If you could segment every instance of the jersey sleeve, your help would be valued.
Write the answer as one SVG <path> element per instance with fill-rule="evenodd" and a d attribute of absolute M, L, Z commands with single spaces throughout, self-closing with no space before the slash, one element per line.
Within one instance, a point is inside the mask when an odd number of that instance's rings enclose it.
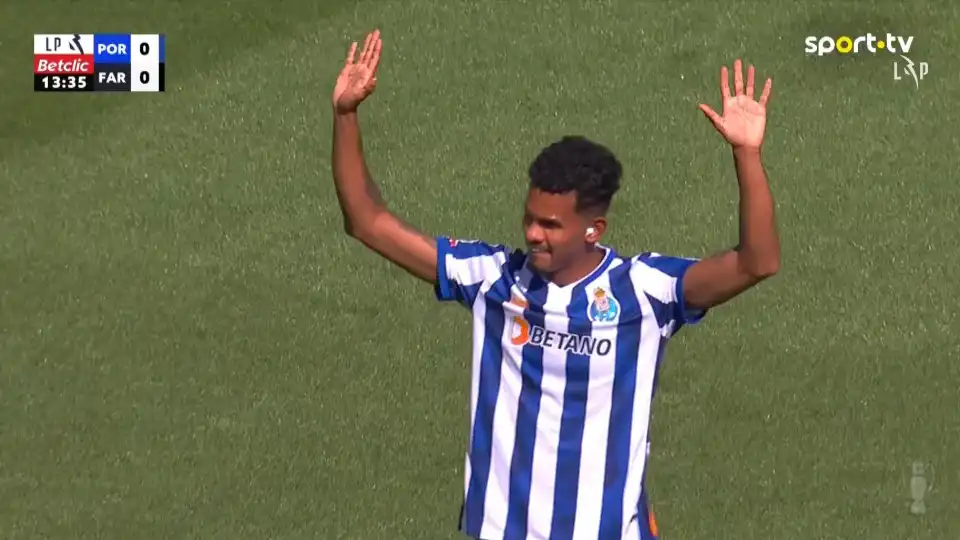
<path fill-rule="evenodd" d="M 634 284 L 639 294 L 645 294 L 653 309 L 663 336 L 669 338 L 676 334 L 682 327 L 700 322 L 707 315 L 707 310 L 690 308 L 686 305 L 683 290 L 683 282 L 686 271 L 699 259 L 666 256 L 656 253 L 644 253 L 634 258 L 632 271 Z"/>
<path fill-rule="evenodd" d="M 507 247 L 500 245 L 493 245 L 474 240 L 462 240 L 446 237 L 437 237 L 437 277 L 435 291 L 438 300 L 444 302 L 455 301 L 469 308 L 473 305 L 480 293 L 483 283 L 494 283 L 503 276 L 509 253 Z"/>

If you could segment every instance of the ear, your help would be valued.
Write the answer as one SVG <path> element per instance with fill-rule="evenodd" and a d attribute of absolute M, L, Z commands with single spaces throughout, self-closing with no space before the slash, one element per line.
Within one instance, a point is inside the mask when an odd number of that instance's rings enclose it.
<path fill-rule="evenodd" d="M 607 227 L 607 222 L 605 218 L 601 216 L 599 216 L 592 219 L 585 231 L 585 242 L 592 244 L 597 243 L 603 235 Z"/>

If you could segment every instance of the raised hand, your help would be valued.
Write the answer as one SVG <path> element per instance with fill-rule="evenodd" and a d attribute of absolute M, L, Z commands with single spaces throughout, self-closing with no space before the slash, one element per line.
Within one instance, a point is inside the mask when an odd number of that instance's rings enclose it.
<path fill-rule="evenodd" d="M 699 108 L 733 147 L 760 148 L 763 141 L 766 119 L 766 109 L 772 86 L 772 79 L 766 79 L 759 101 L 754 100 L 754 69 L 753 65 L 748 66 L 746 88 L 744 84 L 741 60 L 737 59 L 734 64 L 735 95 L 730 93 L 728 67 L 722 66 L 720 74 L 720 84 L 722 99 L 722 115 L 718 115 L 709 105 L 701 104 Z"/>
<path fill-rule="evenodd" d="M 358 44 L 353 42 L 348 51 L 345 63 L 337 79 L 333 95 L 333 104 L 336 111 L 342 113 L 355 111 L 361 102 L 369 96 L 374 90 L 377 82 L 376 75 L 377 69 L 380 59 L 382 43 L 379 30 L 375 30 L 367 35 L 363 48 L 358 59 L 355 59 Z"/>

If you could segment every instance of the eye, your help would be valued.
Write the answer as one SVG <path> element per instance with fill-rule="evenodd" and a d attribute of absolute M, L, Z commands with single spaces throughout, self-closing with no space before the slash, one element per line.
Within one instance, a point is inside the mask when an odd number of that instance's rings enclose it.
<path fill-rule="evenodd" d="M 546 229 L 554 230 L 562 228 L 562 223 L 556 220 L 552 219 L 543 219 L 539 221 L 539 225 Z"/>

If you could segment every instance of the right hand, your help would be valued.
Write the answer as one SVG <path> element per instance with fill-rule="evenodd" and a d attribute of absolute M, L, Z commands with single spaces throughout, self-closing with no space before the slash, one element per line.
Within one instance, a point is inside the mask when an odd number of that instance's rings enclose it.
<path fill-rule="evenodd" d="M 375 30 L 367 35 L 363 48 L 358 59 L 355 62 L 355 56 L 358 45 L 356 41 L 350 46 L 345 63 L 337 79 L 333 95 L 333 104 L 336 112 L 343 113 L 354 112 L 362 101 L 368 97 L 374 90 L 376 85 L 376 71 L 379 63 L 382 43 L 379 30 Z"/>
<path fill-rule="evenodd" d="M 748 67 L 746 87 L 744 85 L 742 63 L 738 58 L 734 64 L 735 94 L 730 93 L 728 70 L 725 66 L 721 68 L 720 81 L 722 100 L 722 115 L 718 114 L 709 105 L 701 104 L 700 109 L 713 124 L 717 131 L 735 148 L 759 149 L 763 142 L 766 120 L 767 105 L 772 87 L 772 80 L 768 78 L 763 87 L 759 101 L 754 99 L 755 83 L 755 71 L 752 65 Z"/>

